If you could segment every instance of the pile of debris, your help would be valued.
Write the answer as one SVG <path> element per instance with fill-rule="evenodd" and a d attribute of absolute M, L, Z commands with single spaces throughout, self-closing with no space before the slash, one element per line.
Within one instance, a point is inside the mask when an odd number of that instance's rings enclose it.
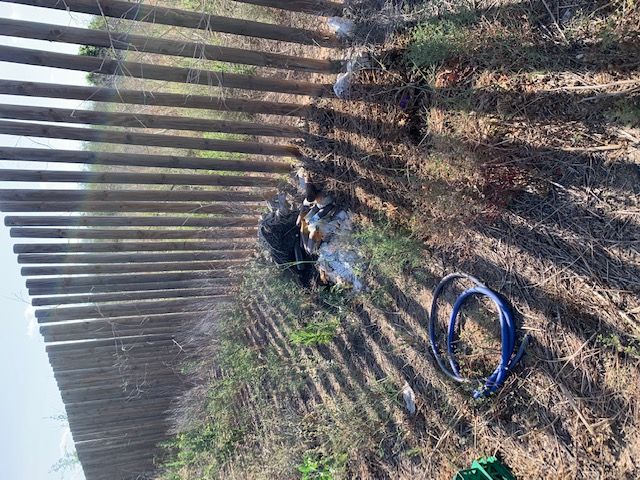
<path fill-rule="evenodd" d="M 362 260 L 357 250 L 353 234 L 353 225 L 351 213 L 337 205 L 333 197 L 314 184 L 307 172 L 301 168 L 297 173 L 298 190 L 296 194 L 290 195 L 283 193 L 269 203 L 269 212 L 263 215 L 259 231 L 260 238 L 270 259 L 280 265 L 285 265 L 296 271 L 305 285 L 318 281 L 322 284 L 333 284 L 358 291 L 364 288 L 358 274 L 361 269 Z"/>

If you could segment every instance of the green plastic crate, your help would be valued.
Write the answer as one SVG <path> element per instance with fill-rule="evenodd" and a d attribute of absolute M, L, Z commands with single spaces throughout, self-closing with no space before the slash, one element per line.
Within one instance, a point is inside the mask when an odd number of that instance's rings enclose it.
<path fill-rule="evenodd" d="M 459 471 L 454 477 L 453 480 L 516 480 L 515 476 L 511 473 L 509 469 L 499 461 L 495 456 L 475 460 L 469 469 Z"/>

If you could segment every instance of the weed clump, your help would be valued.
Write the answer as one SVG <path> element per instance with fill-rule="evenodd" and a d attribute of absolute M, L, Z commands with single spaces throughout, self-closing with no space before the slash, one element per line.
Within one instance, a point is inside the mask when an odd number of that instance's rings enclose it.
<path fill-rule="evenodd" d="M 290 341 L 295 345 L 310 346 L 321 345 L 325 345 L 331 342 L 337 332 L 339 321 L 331 319 L 322 321 L 309 323 L 309 324 L 302 328 L 292 332 L 289 336 Z"/>
<path fill-rule="evenodd" d="M 244 341 L 241 334 L 244 317 L 239 309 L 230 309 L 219 315 L 224 320 L 224 324 L 217 332 L 219 338 L 209 359 L 203 358 L 197 362 L 191 361 L 186 367 L 194 375 L 211 375 L 204 393 L 193 397 L 187 395 L 184 400 L 196 400 L 201 404 L 187 411 L 193 415 L 194 409 L 199 410 L 199 418 L 194 418 L 187 414 L 177 420 L 180 424 L 179 431 L 174 439 L 164 445 L 171 459 L 164 466 L 164 479 L 173 480 L 184 478 L 183 472 L 188 471 L 209 475 L 220 470 L 243 440 L 251 425 L 249 416 L 238 414 L 238 404 L 248 384 L 265 381 L 269 373 L 259 362 L 256 351 Z"/>
<path fill-rule="evenodd" d="M 335 471 L 331 461 L 326 459 L 317 459 L 313 456 L 308 454 L 304 458 L 303 463 L 298 466 L 298 470 L 301 474 L 301 480 L 333 480 L 334 478 L 333 472 Z"/>
<path fill-rule="evenodd" d="M 338 362 L 313 352 L 313 347 L 337 348 L 345 334 L 341 326 L 351 314 L 350 297 L 340 289 L 305 290 L 286 272 L 272 265 L 256 263 L 247 267 L 244 282 L 237 294 L 237 303 L 203 322 L 201 329 L 190 334 L 198 344 L 198 358 L 189 360 L 184 367 L 197 385 L 180 400 L 174 415 L 176 437 L 165 445 L 166 457 L 157 480 L 183 480 L 207 478 L 299 478 L 311 480 L 331 480 L 350 477 L 363 452 L 375 452 L 379 447 L 391 407 L 397 408 L 397 389 L 387 379 L 357 386 L 349 393 L 350 399 L 339 393 L 333 402 L 325 402 L 327 378 L 345 374 Z"/>

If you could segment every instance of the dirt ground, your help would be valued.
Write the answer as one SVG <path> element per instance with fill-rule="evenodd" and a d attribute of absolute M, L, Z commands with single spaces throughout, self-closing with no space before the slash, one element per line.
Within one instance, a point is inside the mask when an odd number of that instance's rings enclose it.
<path fill-rule="evenodd" d="M 243 306 L 237 317 L 242 333 L 229 336 L 234 347 L 246 344 L 246 357 L 224 356 L 218 329 L 198 340 L 205 344 L 204 380 L 183 402 L 183 418 L 208 417 L 207 438 L 225 449 L 207 447 L 199 454 L 203 431 L 196 429 L 194 445 L 188 444 L 177 478 L 274 478 L 447 479 L 479 457 L 497 454 L 519 479 L 640 479 L 640 168 L 640 11 L 634 1 L 467 1 L 405 2 L 382 2 L 383 13 L 370 14 L 356 1 L 352 13 L 364 21 L 358 33 L 363 41 L 349 53 L 371 55 L 373 68 L 355 73 L 349 100 L 319 99 L 313 102 L 308 137 L 302 144 L 305 168 L 357 214 L 363 229 L 399 228 L 417 247 L 389 259 L 399 270 L 374 264 L 368 274 L 369 291 L 349 300 L 319 292 L 303 292 L 268 275 L 248 280 L 239 297 Z M 470 389 L 451 382 L 438 370 L 430 351 L 426 324 L 434 287 L 444 275 L 458 270 L 473 274 L 508 299 L 515 311 L 521 334 L 531 337 L 525 356 L 501 390 L 489 399 L 473 402 Z M 477 303 L 467 316 L 459 355 L 464 373 L 487 375 L 498 362 L 499 334 L 491 308 Z M 301 346 L 290 339 L 300 328 L 329 317 L 340 321 L 332 342 Z M 406 383 L 414 389 L 418 410 L 413 417 L 404 410 L 399 393 Z M 455 295 L 449 291 L 441 307 L 441 329 Z M 313 17 L 295 18 L 295 25 L 312 25 Z M 221 368 L 227 372 L 222 380 L 209 374 Z M 227 451 L 223 460 L 210 453 Z M 279 94 L 267 100 L 289 100 Z"/>
<path fill-rule="evenodd" d="M 428 48 L 445 49 L 441 43 L 416 49 L 416 33 L 395 35 L 392 42 L 373 48 L 376 69 L 357 73 L 349 101 L 319 100 L 306 149 L 308 168 L 367 221 L 403 224 L 425 244 L 424 268 L 400 278 L 376 278 L 392 297 L 390 307 L 381 309 L 364 300 L 355 310 L 362 327 L 335 344 L 344 360 L 355 363 L 365 379 L 393 378 L 395 384 L 410 383 L 418 396 L 419 412 L 415 418 L 399 418 L 403 454 L 385 454 L 382 461 L 364 460 L 360 478 L 447 478 L 475 457 L 498 453 L 520 478 L 638 478 L 640 445 L 640 304 L 639 300 L 640 138 L 639 96 L 640 88 L 640 16 L 634 4 L 619 2 L 491 2 L 491 7 L 474 10 L 475 21 L 458 21 L 462 14 L 439 13 L 454 23 L 443 40 L 454 44 L 442 62 L 422 63 L 421 55 L 433 55 Z M 510 299 L 531 342 L 524 361 L 497 396 L 482 405 L 473 404 L 466 393 L 439 374 L 429 353 L 426 323 L 433 287 L 444 274 L 462 270 L 478 277 Z M 476 322 L 475 342 L 489 322 Z M 447 11 L 454 11 L 463 2 L 449 2 Z M 441 31 L 428 30 L 432 43 Z"/>

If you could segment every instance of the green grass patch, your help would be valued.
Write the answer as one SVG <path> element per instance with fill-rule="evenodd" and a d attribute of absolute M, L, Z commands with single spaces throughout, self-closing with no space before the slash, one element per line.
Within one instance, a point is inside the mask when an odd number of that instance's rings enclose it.
<path fill-rule="evenodd" d="M 238 312 L 233 312 L 227 316 L 229 323 L 220 344 L 220 348 L 216 356 L 216 362 L 225 374 L 215 379 L 209 384 L 204 403 L 206 418 L 196 419 L 194 427 L 177 435 L 173 440 L 164 445 L 172 459 L 163 465 L 163 479 L 176 480 L 183 478 L 181 472 L 186 470 L 203 472 L 207 477 L 220 469 L 242 442 L 251 425 L 248 417 L 237 415 L 234 407 L 237 403 L 243 388 L 248 384 L 262 380 L 266 372 L 261 366 L 255 352 L 236 337 L 238 333 L 236 327 L 241 323 L 242 315 Z M 190 370 L 194 371 L 194 366 L 189 364 Z"/>
<path fill-rule="evenodd" d="M 457 14 L 430 19 L 414 28 L 412 32 L 412 42 L 408 52 L 409 59 L 415 66 L 420 68 L 441 63 L 450 58 L 461 54 L 465 49 L 467 42 L 467 29 L 476 20 L 476 13 L 470 10 L 464 10 Z"/>
<path fill-rule="evenodd" d="M 306 290 L 282 269 L 269 264 L 256 262 L 247 267 L 245 279 L 237 295 L 238 305 L 217 316 L 211 341 L 215 348 L 198 359 L 200 366 L 192 362 L 185 364 L 185 370 L 209 380 L 180 401 L 181 408 L 190 407 L 183 413 L 182 432 L 164 446 L 168 451 L 158 480 L 186 480 L 227 478 L 230 471 L 236 472 L 234 478 L 300 478 L 304 480 L 331 480 L 345 478 L 362 455 L 378 455 L 388 409 L 397 406 L 397 387 L 389 378 L 355 391 L 356 398 L 332 404 L 316 403 L 314 415 L 297 410 L 303 390 L 310 380 L 316 383 L 336 372 L 336 363 L 311 355 L 303 348 L 286 348 L 277 338 L 301 346 L 323 345 L 331 342 L 348 316 L 350 299 L 344 292 L 334 289 Z M 275 342 L 260 335 L 267 324 L 267 330 L 276 330 Z M 375 410 L 383 411 L 379 418 L 371 413 Z M 213 371 L 221 373 L 207 376 L 204 372 Z"/>
<path fill-rule="evenodd" d="M 362 252 L 369 264 L 382 274 L 391 278 L 401 275 L 406 270 L 420 267 L 423 260 L 421 243 L 411 236 L 410 232 L 395 227 L 388 223 L 379 223 L 362 229 L 356 233 L 356 237 L 360 243 Z"/>
<path fill-rule="evenodd" d="M 640 127 L 640 97 L 633 98 L 627 98 L 619 100 L 606 114 L 609 121 L 632 128 Z"/>
<path fill-rule="evenodd" d="M 597 340 L 600 344 L 613 350 L 620 354 L 626 355 L 637 360 L 640 360 L 640 346 L 636 345 L 627 339 L 624 342 L 619 335 L 612 334 L 605 335 L 599 334 Z"/>
<path fill-rule="evenodd" d="M 163 478 L 167 480 L 182 480 L 180 470 L 187 468 L 196 468 L 207 475 L 213 473 L 218 465 L 222 464 L 230 455 L 243 436 L 243 432 L 239 430 L 224 428 L 220 424 L 208 423 L 198 429 L 179 434 L 166 447 L 176 452 L 174 459 L 164 465 L 165 473 Z"/>
<path fill-rule="evenodd" d="M 312 322 L 305 326 L 290 333 L 289 340 L 295 345 L 309 346 L 324 345 L 330 343 L 336 334 L 340 323 L 334 319 L 326 320 Z"/>
<path fill-rule="evenodd" d="M 331 459 L 317 459 L 312 455 L 306 454 L 302 464 L 298 465 L 298 470 L 301 474 L 301 480 L 334 480 L 334 470 Z"/>

